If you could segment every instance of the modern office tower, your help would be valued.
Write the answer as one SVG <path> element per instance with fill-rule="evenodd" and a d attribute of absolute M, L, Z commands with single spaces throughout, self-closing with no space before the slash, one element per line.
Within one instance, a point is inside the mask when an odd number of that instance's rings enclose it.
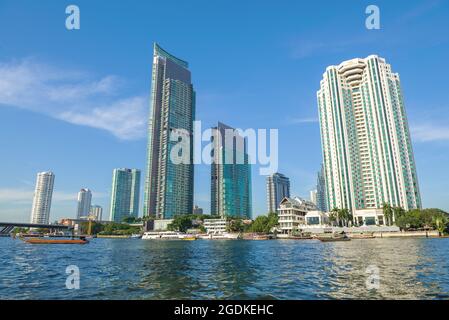
<path fill-rule="evenodd" d="M 317 203 L 316 203 L 318 210 L 322 211 L 323 212 L 328 212 L 326 197 L 326 186 L 325 182 L 324 169 L 322 164 L 321 169 L 318 173 L 317 178 L 317 190 L 316 199 Z"/>
<path fill-rule="evenodd" d="M 274 173 L 266 178 L 267 198 L 267 205 L 269 213 L 273 212 L 277 212 L 280 203 L 284 197 L 290 197 L 290 182 L 289 178 L 284 175 L 280 173 Z"/>
<path fill-rule="evenodd" d="M 218 126 L 212 129 L 211 141 L 214 145 L 211 154 L 212 158 L 211 171 L 211 215 L 218 215 L 222 217 L 233 216 L 251 218 L 252 214 L 251 173 L 251 167 L 249 163 L 249 157 L 247 153 L 247 139 L 242 136 L 233 128 L 218 122 Z"/>
<path fill-rule="evenodd" d="M 172 218 L 176 215 L 191 214 L 193 206 L 194 184 L 193 147 L 193 123 L 195 116 L 195 93 L 191 81 L 191 74 L 188 68 L 188 63 L 175 57 L 154 43 L 150 120 L 149 121 L 147 163 L 144 198 L 144 215 L 164 219 Z M 177 159 L 172 158 L 175 153 Z M 185 147 L 180 149 L 180 145 Z M 181 162 L 178 158 L 183 158 Z"/>
<path fill-rule="evenodd" d="M 77 218 L 77 219 L 86 218 L 89 216 L 89 215 L 91 204 L 92 195 L 91 190 L 83 188 L 79 191 L 78 196 Z"/>
<path fill-rule="evenodd" d="M 121 168 L 113 170 L 113 176 L 110 212 L 110 220 L 116 222 L 122 222 L 124 218 L 131 216 L 138 218 L 140 183 L 140 170 L 136 169 L 131 169 Z"/>
<path fill-rule="evenodd" d="M 33 204 L 31 218 L 31 223 L 40 224 L 49 224 L 49 219 L 51 204 L 55 175 L 51 172 L 41 172 L 37 174 L 37 179 L 35 188 Z"/>
<path fill-rule="evenodd" d="M 347 208 L 355 212 L 362 209 L 373 212 L 382 207 L 383 203 L 388 203 L 392 206 L 400 206 L 406 210 L 421 207 L 421 201 L 417 175 L 399 75 L 392 72 L 391 67 L 384 59 L 372 54 L 364 59 L 355 59 L 344 62 L 337 66 L 329 66 L 323 75 L 317 95 L 318 103 L 327 198 L 327 208 Z"/>
<path fill-rule="evenodd" d="M 311 190 L 310 193 L 310 200 L 313 204 L 317 205 L 317 190 L 315 189 L 316 190 Z"/>
<path fill-rule="evenodd" d="M 101 206 L 97 205 L 92 205 L 90 208 L 89 217 L 92 218 L 97 221 L 102 221 L 103 208 Z"/>

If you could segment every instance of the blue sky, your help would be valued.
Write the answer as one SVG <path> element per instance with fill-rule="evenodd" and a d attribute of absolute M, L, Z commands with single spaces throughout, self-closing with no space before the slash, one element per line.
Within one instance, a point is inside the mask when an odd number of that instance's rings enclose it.
<path fill-rule="evenodd" d="M 36 172 L 51 170 L 56 174 L 51 220 L 76 216 L 76 195 L 80 188 L 87 187 L 93 190 L 93 202 L 103 206 L 108 216 L 112 169 L 118 167 L 144 168 L 146 160 L 146 130 L 149 101 L 153 41 L 158 42 L 163 48 L 189 62 L 197 97 L 197 119 L 203 121 L 203 128 L 221 121 L 233 127 L 279 129 L 279 171 L 291 177 L 292 194 L 306 197 L 314 186 L 321 161 L 321 150 L 315 93 L 326 66 L 339 63 L 347 59 L 377 54 L 387 59 L 394 71 L 400 73 L 411 130 L 424 206 L 449 209 L 449 80 L 449 0 L 412 1 L 228 1 L 193 0 L 189 1 L 34 1 L 0 0 L 0 221 L 29 221 Z M 195 202 L 209 212 L 209 166 L 201 165 L 195 169 Z M 253 167 L 253 206 L 255 215 L 266 213 L 265 178 Z M 65 28 L 65 7 L 70 4 L 78 5 L 81 12 L 81 30 L 69 31 Z M 381 30 L 365 29 L 365 9 L 370 3 L 380 7 Z"/>

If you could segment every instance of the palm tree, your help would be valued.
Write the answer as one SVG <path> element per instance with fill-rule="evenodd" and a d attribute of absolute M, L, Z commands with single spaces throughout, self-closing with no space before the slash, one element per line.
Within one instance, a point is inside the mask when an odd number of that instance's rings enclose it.
<path fill-rule="evenodd" d="M 348 226 L 348 223 L 350 219 L 350 214 L 348 209 L 345 208 L 343 209 L 338 210 L 338 215 L 342 222 L 342 226 Z"/>
<path fill-rule="evenodd" d="M 329 216 L 329 220 L 332 226 L 333 224 L 334 226 L 334 223 L 338 221 L 338 210 L 340 209 L 336 208 L 334 208 L 330 211 Z"/>
<path fill-rule="evenodd" d="M 439 233 L 439 236 L 442 236 L 444 233 L 446 229 L 448 224 L 448 219 L 444 216 L 440 216 L 440 215 L 433 218 L 435 226 Z"/>
<path fill-rule="evenodd" d="M 393 210 L 390 204 L 386 203 L 383 203 L 383 208 L 382 206 L 384 216 L 386 221 L 387 225 L 391 225 L 392 223 L 393 214 Z"/>

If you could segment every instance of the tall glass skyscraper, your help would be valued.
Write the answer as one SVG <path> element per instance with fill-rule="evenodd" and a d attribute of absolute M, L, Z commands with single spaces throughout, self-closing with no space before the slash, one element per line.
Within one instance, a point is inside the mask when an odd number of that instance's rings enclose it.
<path fill-rule="evenodd" d="M 284 197 L 290 197 L 290 182 L 289 178 L 284 175 L 280 173 L 275 173 L 267 177 L 266 181 L 267 195 L 267 201 L 268 213 L 277 212 L 280 203 Z"/>
<path fill-rule="evenodd" d="M 136 169 L 131 169 L 121 168 L 113 170 L 113 176 L 110 212 L 110 220 L 116 222 L 122 222 L 124 218 L 129 216 L 138 217 L 140 186 L 140 170 Z"/>
<path fill-rule="evenodd" d="M 54 173 L 50 172 L 39 172 L 37 176 L 33 202 L 31 217 L 31 223 L 38 224 L 48 224 L 49 220 L 52 198 L 55 177 Z"/>
<path fill-rule="evenodd" d="M 327 208 L 326 187 L 324 172 L 324 168 L 323 165 L 322 165 L 320 170 L 317 175 L 317 185 L 316 204 L 319 211 L 326 212 L 330 209 Z"/>
<path fill-rule="evenodd" d="M 326 185 L 327 208 L 347 208 L 351 210 L 381 208 L 383 203 L 408 209 L 421 207 L 421 200 L 415 163 L 399 75 L 392 72 L 391 66 L 382 58 L 372 55 L 364 59 L 355 59 L 344 62 L 337 66 L 329 66 L 324 74 L 317 94 L 324 166 L 324 174 Z"/>
<path fill-rule="evenodd" d="M 249 163 L 249 157 L 247 153 L 247 139 L 243 137 L 233 128 L 219 122 L 217 127 L 212 128 L 213 132 L 211 139 L 213 143 L 211 171 L 211 214 L 223 217 L 230 216 L 247 218 L 251 218 L 252 214 L 251 172 L 251 167 Z"/>
<path fill-rule="evenodd" d="M 151 216 L 162 219 L 172 218 L 176 215 L 188 214 L 192 213 L 193 206 L 194 184 L 193 147 L 193 122 L 195 118 L 195 93 L 191 81 L 191 74 L 188 68 L 188 63 L 175 57 L 154 43 L 152 79 L 151 104 L 148 138 L 148 150 L 144 199 L 144 215 Z M 174 163 L 171 157 L 172 150 L 179 142 L 184 140 L 189 146 L 188 150 L 182 150 L 178 153 L 184 153 L 189 161 L 181 163 Z"/>
<path fill-rule="evenodd" d="M 77 218 L 78 219 L 82 218 L 82 217 L 86 219 L 89 216 L 90 212 L 92 195 L 91 190 L 83 188 L 79 191 L 78 196 Z"/>

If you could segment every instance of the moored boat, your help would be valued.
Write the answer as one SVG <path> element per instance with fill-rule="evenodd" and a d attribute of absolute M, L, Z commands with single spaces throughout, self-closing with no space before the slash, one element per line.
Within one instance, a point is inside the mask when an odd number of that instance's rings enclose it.
<path fill-rule="evenodd" d="M 372 233 L 354 233 L 349 235 L 349 237 L 353 239 L 371 239 L 375 238 L 374 234 Z"/>
<path fill-rule="evenodd" d="M 84 238 L 74 239 L 55 239 L 45 238 L 47 239 L 38 238 L 32 237 L 34 238 L 23 238 L 21 237 L 20 239 L 27 243 L 34 244 L 86 244 L 90 242 L 86 239 Z"/>
<path fill-rule="evenodd" d="M 323 242 L 327 242 L 344 241 L 348 241 L 352 239 L 345 235 L 347 234 L 343 232 L 341 233 L 335 233 L 328 235 L 326 235 L 316 236 L 316 239 L 318 239 Z"/>

